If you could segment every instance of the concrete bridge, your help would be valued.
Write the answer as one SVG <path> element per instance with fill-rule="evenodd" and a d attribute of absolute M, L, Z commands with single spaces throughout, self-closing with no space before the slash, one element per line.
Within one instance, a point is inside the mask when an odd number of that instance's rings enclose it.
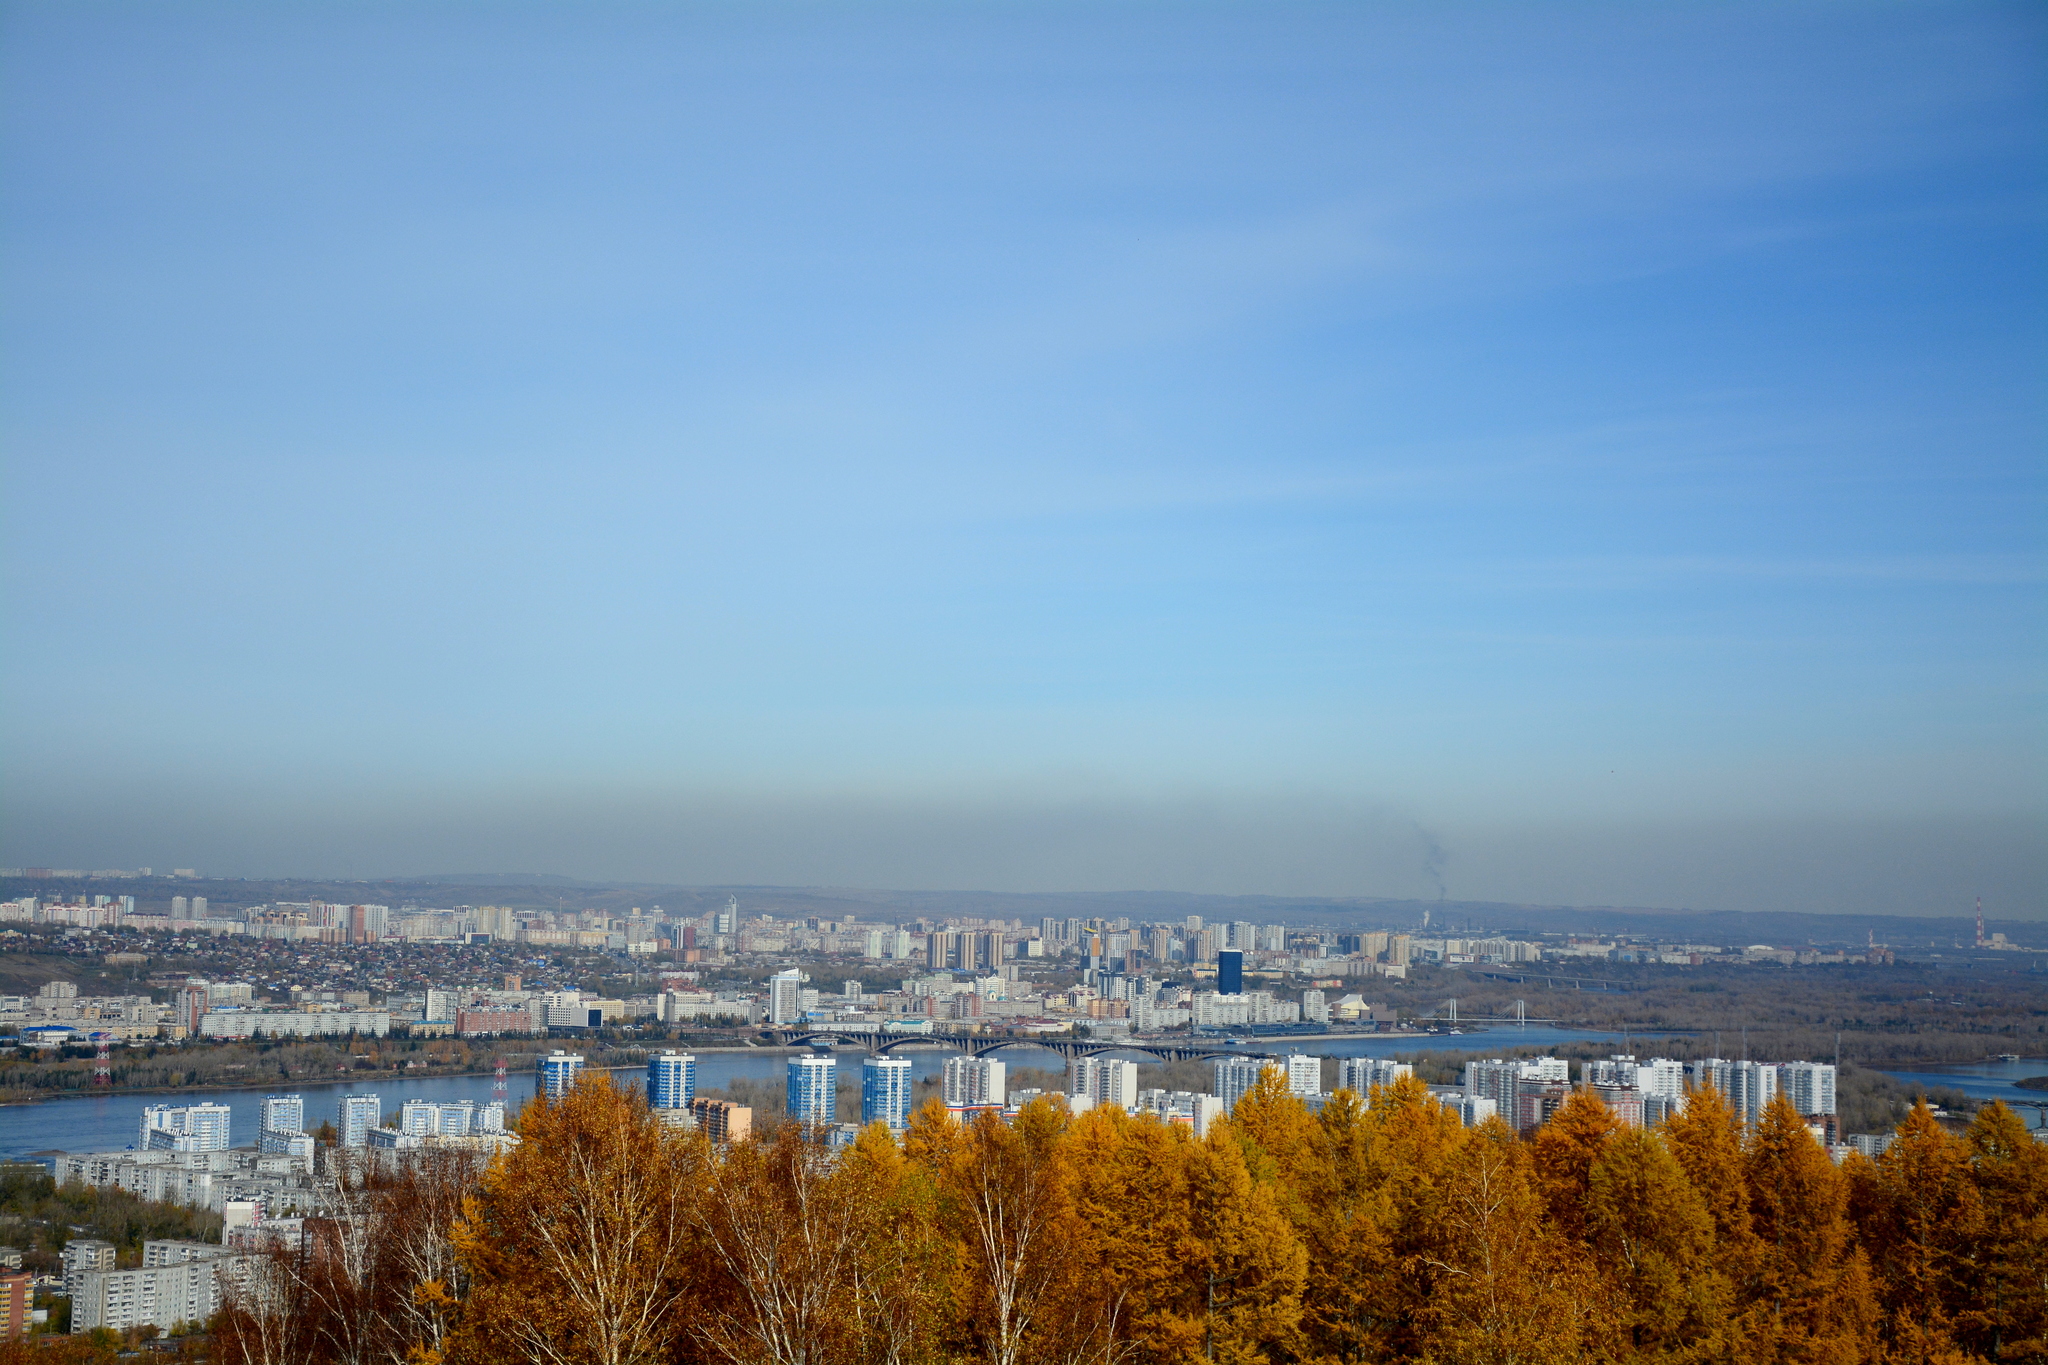
<path fill-rule="evenodd" d="M 1241 1046 L 1202 1041 L 1159 1043 L 1049 1037 L 999 1037 L 962 1033 L 911 1034 L 822 1028 L 767 1028 L 759 1036 L 783 1047 L 846 1042 L 881 1056 L 903 1047 L 936 1046 L 978 1057 L 1010 1047 L 1048 1050 L 1068 1059 L 1114 1052 L 1138 1052 L 1166 1061 L 1201 1060 L 1241 1056 L 1273 1057 L 1281 1054 Z"/>

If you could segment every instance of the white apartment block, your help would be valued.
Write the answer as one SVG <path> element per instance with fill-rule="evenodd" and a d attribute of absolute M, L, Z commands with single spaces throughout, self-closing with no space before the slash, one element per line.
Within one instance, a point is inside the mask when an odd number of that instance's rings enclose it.
<path fill-rule="evenodd" d="M 144 1243 L 144 1266 L 129 1270 L 97 1269 L 83 1272 L 72 1298 L 71 1331 L 76 1335 L 102 1327 L 117 1331 L 151 1324 L 166 1329 L 179 1322 L 203 1323 L 220 1309 L 225 1287 L 251 1272 L 255 1258 L 234 1254 L 227 1247 L 196 1243 L 152 1241 Z"/>
<path fill-rule="evenodd" d="M 1290 1054 L 1284 1062 L 1289 1092 L 1297 1096 L 1313 1096 L 1322 1093 L 1321 1076 L 1321 1057 L 1303 1054 Z"/>
<path fill-rule="evenodd" d="M 260 1032 L 265 1038 L 290 1037 L 318 1037 L 355 1035 L 383 1037 L 389 1035 L 391 1019 L 389 1011 L 343 1010 L 309 1012 L 228 1009 L 207 1011 L 200 1019 L 200 1036 L 223 1038 L 249 1038 Z"/>
<path fill-rule="evenodd" d="M 1079 1057 L 1069 1063 L 1070 1095 L 1088 1098 L 1094 1105 L 1110 1105 L 1127 1110 L 1135 1108 L 1137 1103 L 1137 1063 L 1102 1057 Z"/>
<path fill-rule="evenodd" d="M 1797 1112 L 1804 1116 L 1827 1116 L 1836 1114 L 1836 1067 L 1830 1064 L 1799 1061 L 1780 1064 L 1778 1068 L 1780 1087 Z"/>
<path fill-rule="evenodd" d="M 945 1104 L 954 1107 L 1004 1105 L 1007 1098 L 1005 1063 L 990 1058 L 959 1056 L 948 1059 L 942 1071 L 942 1091 Z"/>
<path fill-rule="evenodd" d="M 1221 995 L 1212 991 L 1195 994 L 1192 1009 L 1192 1023 L 1197 1027 L 1238 1027 L 1260 1024 L 1300 1022 L 1301 1006 L 1294 1002 L 1277 1000 L 1270 991 L 1260 990 L 1237 995 Z"/>
<path fill-rule="evenodd" d="M 187 1106 L 155 1105 L 144 1107 L 138 1141 L 138 1149 L 182 1152 L 221 1151 L 231 1147 L 230 1135 L 231 1109 L 226 1105 L 208 1102 Z"/>
<path fill-rule="evenodd" d="M 1357 1057 L 1339 1059 L 1337 1088 L 1351 1090 L 1362 1098 L 1369 1097 L 1373 1087 L 1390 1085 L 1400 1078 L 1413 1075 L 1413 1065 L 1381 1058 Z"/>
<path fill-rule="evenodd" d="M 1234 1110 L 1236 1104 L 1257 1082 L 1262 1073 L 1271 1071 L 1284 1081 L 1288 1078 L 1285 1064 L 1276 1059 L 1252 1057 L 1229 1057 L 1214 1061 L 1215 1091 L 1222 1103 L 1226 1113 Z"/>
<path fill-rule="evenodd" d="M 1162 1089 L 1147 1089 L 1138 1094 L 1139 1111 L 1155 1113 L 1165 1122 L 1189 1126 L 1197 1139 L 1206 1137 L 1213 1122 L 1225 1113 L 1225 1105 L 1220 1097 L 1202 1092 L 1170 1091 Z"/>

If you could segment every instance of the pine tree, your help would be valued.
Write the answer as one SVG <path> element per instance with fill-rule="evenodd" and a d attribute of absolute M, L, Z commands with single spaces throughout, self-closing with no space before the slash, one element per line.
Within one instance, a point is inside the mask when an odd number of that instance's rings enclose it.
<path fill-rule="evenodd" d="M 1583 1088 L 1573 1093 L 1537 1132 L 1533 1144 L 1533 1168 L 1536 1185 L 1544 1199 L 1553 1224 L 1562 1235 L 1579 1241 L 1585 1237 L 1584 1211 L 1590 1187 L 1590 1175 L 1607 1142 L 1622 1125 L 1596 1092 Z"/>
<path fill-rule="evenodd" d="M 1954 1350 L 1957 1320 L 1971 1311 L 1981 1290 L 1978 1262 L 1984 1230 L 1983 1205 L 1971 1165 L 1969 1145 L 1943 1131 L 1922 1099 L 1899 1125 L 1893 1143 L 1875 1163 L 1861 1163 L 1849 1173 L 1854 1208 L 1884 1315 L 1885 1334 L 1896 1357 L 1923 1362 Z"/>
<path fill-rule="evenodd" d="M 1624 1129 L 1608 1138 L 1589 1173 L 1583 1228 L 1607 1287 L 1618 1293 L 1622 1356 L 1639 1360 L 1689 1360 L 1721 1354 L 1723 1330 L 1733 1290 L 1713 1266 L 1714 1224 L 1705 1202 L 1660 1136 L 1637 1129 Z"/>
<path fill-rule="evenodd" d="M 1190 1145 L 1186 1169 L 1191 1257 L 1183 1266 L 1189 1288 L 1200 1288 L 1205 1324 L 1204 1358 L 1227 1365 L 1253 1365 L 1289 1357 L 1296 1347 L 1308 1255 L 1298 1235 L 1285 1217 L 1273 1185 L 1253 1180 L 1243 1149 L 1227 1123 L 1219 1125 L 1206 1142 Z"/>
<path fill-rule="evenodd" d="M 1418 1353 L 1427 1359 L 1462 1365 L 1556 1365 L 1586 1359 L 1597 1285 L 1579 1249 L 1557 1235 L 1544 1219 L 1544 1201 L 1534 1184 L 1529 1149 L 1498 1118 L 1490 1119 L 1454 1151 L 1444 1175 L 1441 1201 L 1426 1231 L 1429 1243 L 1418 1258 L 1431 1277 L 1427 1294 L 1417 1313 Z"/>
<path fill-rule="evenodd" d="M 1745 1156 L 1752 1222 L 1758 1253 L 1753 1310 L 1745 1328 L 1750 1348 L 1771 1359 L 1849 1364 L 1869 1358 L 1875 1350 L 1877 1308 L 1865 1252 L 1855 1245 L 1846 1212 L 1846 1186 L 1842 1176 L 1785 1096 L 1779 1094 L 1766 1109 Z"/>
<path fill-rule="evenodd" d="M 1301 1211 L 1298 1227 L 1308 1252 L 1308 1269 L 1303 1296 L 1303 1355 L 1310 1359 L 1347 1365 L 1386 1357 L 1406 1324 L 1399 1262 L 1393 1251 L 1394 1206 L 1372 1154 L 1379 1137 L 1379 1121 L 1350 1090 L 1338 1090 L 1317 1116 L 1319 1158 L 1309 1183 L 1289 1205 Z"/>
<path fill-rule="evenodd" d="M 1712 1266 L 1730 1294 L 1730 1315 L 1740 1320 L 1753 1307 L 1760 1292 L 1760 1248 L 1753 1229 L 1747 1170 L 1743 1156 L 1740 1125 L 1733 1110 L 1719 1091 L 1709 1084 L 1690 1091 L 1684 1111 L 1667 1120 L 1660 1132 L 1714 1223 Z M 1741 1334 L 1739 1322 L 1733 1330 Z"/>
<path fill-rule="evenodd" d="M 1995 1361 L 2048 1361 L 2048 1145 L 2035 1140 L 2012 1109 L 1995 1101 L 1980 1109 L 1965 1138 L 1971 1152 L 1973 1175 L 1983 1210 L 1983 1232 L 1979 1256 L 1981 1276 L 1975 1300 L 1958 1315 L 1958 1331 L 1966 1346 Z"/>

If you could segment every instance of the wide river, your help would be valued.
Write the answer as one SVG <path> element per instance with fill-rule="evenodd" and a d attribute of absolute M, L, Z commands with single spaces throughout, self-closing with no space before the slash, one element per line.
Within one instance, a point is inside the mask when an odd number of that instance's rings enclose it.
<path fill-rule="evenodd" d="M 483 1075 L 297 1085 L 270 1090 L 87 1094 L 29 1105 L 0 1107 L 0 1160 L 53 1150 L 77 1152 L 119 1150 L 136 1144 L 142 1108 L 150 1104 L 213 1102 L 230 1105 L 232 1140 L 239 1145 L 254 1143 L 261 1100 L 267 1093 L 297 1093 L 304 1097 L 308 1127 L 335 1116 L 341 1095 L 374 1092 L 388 1115 L 407 1099 L 492 1101 L 494 1077 Z M 1511 1025 L 1459 1035 L 1347 1035 L 1257 1039 L 1246 1046 L 1260 1051 L 1297 1051 L 1329 1056 L 1389 1055 L 1425 1051 L 1549 1047 L 1569 1042 L 1624 1042 L 1623 1035 L 1531 1025 L 1518 1028 Z M 714 1089 L 738 1078 L 775 1081 L 783 1078 L 789 1051 L 765 1049 L 697 1052 L 697 1088 Z M 998 1055 L 1011 1066 L 1063 1070 L 1066 1063 L 1056 1052 L 1015 1046 Z M 915 1078 L 935 1077 L 953 1052 L 934 1048 L 911 1048 L 898 1053 L 912 1061 Z M 508 1073 L 506 1101 L 514 1113 L 535 1091 L 535 1077 L 529 1069 Z M 848 1071 L 857 1072 L 859 1051 L 845 1053 Z M 645 1080 L 637 1069 L 618 1073 L 621 1079 Z M 1135 1060 L 1153 1060 L 1133 1052 Z"/>
<path fill-rule="evenodd" d="M 44 1151 L 118 1150 L 135 1144 L 142 1109 L 149 1104 L 211 1100 L 232 1108 L 232 1140 L 241 1145 L 254 1141 L 260 1100 L 271 1091 L 250 1090 L 91 1094 L 30 1105 L 0 1107 L 0 1158 L 17 1158 Z M 1517 1047 L 1549 1047 L 1572 1042 L 1612 1042 L 1620 1050 L 1624 1035 L 1529 1025 L 1455 1035 L 1348 1035 L 1261 1039 L 1247 1045 L 1257 1050 L 1292 1050 L 1337 1057 L 1456 1050 L 1479 1052 Z M 341 1095 L 364 1092 L 377 1094 L 387 1114 L 409 1099 L 490 1101 L 495 1078 L 485 1075 L 299 1085 L 289 1090 L 304 1096 L 309 1127 L 335 1114 Z M 2018 1089 L 2013 1083 L 2024 1077 L 2048 1074 L 2048 1058 L 2009 1063 L 1961 1064 L 1923 1071 L 1886 1073 L 1909 1083 L 1949 1086 L 1979 1099 L 2048 1099 L 2048 1093 Z M 788 1051 L 767 1049 L 697 1052 L 697 1084 L 700 1089 L 718 1088 L 737 1078 L 774 1081 L 783 1077 Z M 1017 1047 L 999 1054 L 1012 1066 L 1064 1070 L 1064 1060 L 1050 1051 Z M 937 1075 L 951 1052 L 933 1048 L 904 1049 L 918 1079 Z M 534 1093 L 535 1079 L 529 1070 L 508 1074 L 507 1106 L 515 1111 Z M 847 1053 L 849 1071 L 857 1068 L 858 1051 Z M 1642 1044 L 1644 1035 L 1632 1035 L 1626 1042 Z M 621 1078 L 641 1079 L 635 1072 L 622 1072 Z"/>

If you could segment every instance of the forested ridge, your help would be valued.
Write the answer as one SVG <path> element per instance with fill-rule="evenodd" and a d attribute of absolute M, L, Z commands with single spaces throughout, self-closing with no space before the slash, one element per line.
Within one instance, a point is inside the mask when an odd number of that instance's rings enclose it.
<path fill-rule="evenodd" d="M 1495 1121 L 1468 1131 L 1409 1079 L 1363 1100 L 1343 1091 L 1317 1115 L 1267 1080 L 1203 1141 L 1153 1118 L 1037 1100 L 1011 1124 L 986 1116 L 964 1126 L 927 1104 L 900 1141 L 874 1126 L 837 1159 L 790 1125 L 722 1150 L 657 1122 L 637 1092 L 590 1075 L 566 1099 L 525 1109 L 519 1147 L 481 1173 L 440 1155 L 386 1179 L 353 1182 L 354 1216 L 320 1228 L 310 1257 L 271 1264 L 268 1291 L 223 1313 L 214 1344 L 225 1362 L 687 1362 L 691 1365 L 1264 1365 L 1372 1362 L 2039 1361 L 2048 1358 L 2048 1155 L 2007 1108 L 1989 1105 L 1959 1137 L 1916 1108 L 1883 1158 L 1836 1166 L 1781 1101 L 1746 1141 L 1728 1106 L 1709 1091 L 1660 1131 L 1630 1130 L 1585 1092 L 1528 1140 Z"/>

